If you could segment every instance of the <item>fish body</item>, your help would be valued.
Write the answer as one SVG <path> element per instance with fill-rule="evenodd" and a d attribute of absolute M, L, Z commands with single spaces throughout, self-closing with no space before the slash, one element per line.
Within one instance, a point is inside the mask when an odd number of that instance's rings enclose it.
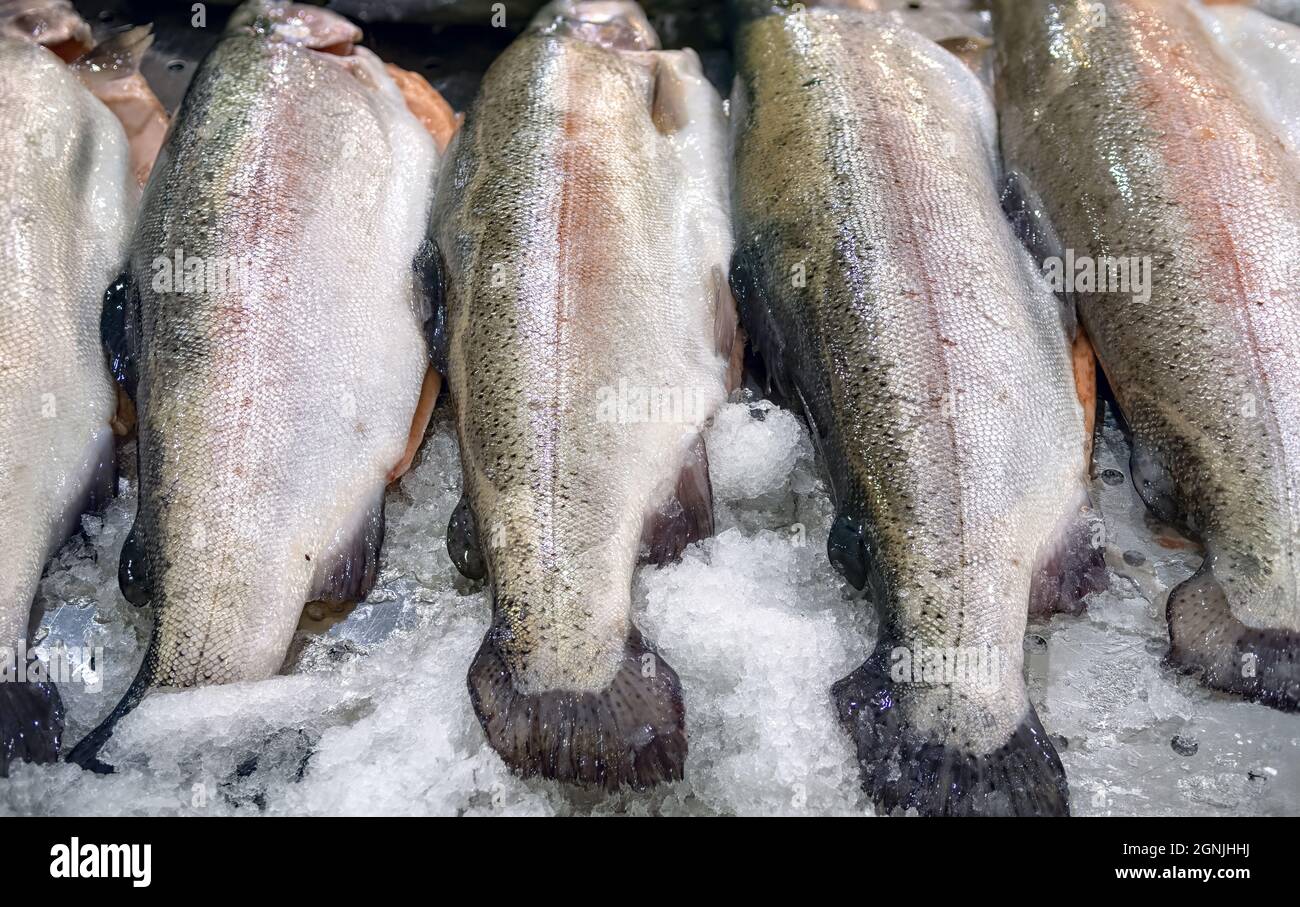
<path fill-rule="evenodd" d="M 1201 570 L 1170 593 L 1167 606 L 1174 663 L 1201 673 L 1207 684 L 1293 710 L 1300 701 L 1300 306 L 1300 166 L 1281 126 L 1241 86 L 1230 54 L 1214 41 L 1200 18 L 1182 4 L 1154 0 L 1097 3 L 1054 2 L 999 4 L 995 10 L 1003 141 L 1008 166 L 1023 175 L 1063 246 L 1079 256 L 1150 262 L 1150 285 L 1145 293 L 1080 291 L 1080 314 L 1133 436 L 1132 477 L 1139 492 L 1159 518 L 1183 524 L 1206 545 Z"/>
<path fill-rule="evenodd" d="M 116 410 L 115 390 L 98 338 L 103 289 L 123 263 L 138 194 L 129 170 L 127 138 L 118 122 L 56 54 L 31 41 L 0 36 L 0 283 L 6 290 L 0 309 L 0 510 L 4 525 L 4 544 L 0 548 L 0 650 L 0 666 L 15 667 L 28 638 L 30 609 L 47 559 L 78 525 L 81 513 L 112 496 L 115 479 L 111 422 Z M 51 758 L 58 751 L 58 697 L 51 684 L 0 682 L 0 775 L 12 759 Z"/>
<path fill-rule="evenodd" d="M 1020 667 L 1028 606 L 1071 609 L 1098 582 L 1099 560 L 1087 543 L 1087 431 L 1070 346 L 1073 327 L 1016 237 L 1000 206 L 994 113 L 981 83 L 956 57 L 913 30 L 861 12 L 814 9 L 750 20 L 737 35 L 737 80 L 732 100 L 737 241 L 731 280 L 745 326 L 781 395 L 803 407 L 829 476 L 837 512 L 827 544 L 831 561 L 873 601 L 881 617 L 881 637 L 869 661 L 833 689 L 841 719 L 857 743 L 865 788 L 884 810 L 915 808 L 925 814 L 1065 812 L 1068 792 L 1061 765 L 1027 697 Z M 985 663 L 989 669 L 944 678 L 930 673 L 936 657 Z"/>
<path fill-rule="evenodd" d="M 437 151 L 377 57 L 350 44 L 360 35 L 348 21 L 316 8 L 254 1 L 237 10 L 225 35 L 196 73 L 144 196 L 127 272 L 110 292 L 104 326 L 115 367 L 133 394 L 139 413 L 139 506 L 119 569 L 126 598 L 154 609 L 154 632 L 139 674 L 123 702 L 72 754 L 81 764 L 97 767 L 95 754 L 116 721 L 152 686 L 183 687 L 267 678 L 281 667 L 305 601 L 355 601 L 367 593 L 377 570 L 384 490 L 407 449 L 427 364 L 425 282 L 415 264 L 425 241 Z"/>
<path fill-rule="evenodd" d="M 518 771 L 587 784 L 643 786 L 681 776 L 685 751 L 684 714 L 677 677 L 640 636 L 631 615 L 631 581 L 638 559 L 663 560 L 712 528 L 711 500 L 700 432 L 727 392 L 736 316 L 725 282 L 731 243 L 726 173 L 726 132 L 721 100 L 702 76 L 694 52 L 659 52 L 654 33 L 634 3 L 553 3 L 493 65 L 452 149 L 434 215 L 447 274 L 448 375 L 463 460 L 465 500 L 449 531 L 449 545 L 463 572 L 489 578 L 495 620 L 470 670 L 469 687 L 489 741 Z"/>

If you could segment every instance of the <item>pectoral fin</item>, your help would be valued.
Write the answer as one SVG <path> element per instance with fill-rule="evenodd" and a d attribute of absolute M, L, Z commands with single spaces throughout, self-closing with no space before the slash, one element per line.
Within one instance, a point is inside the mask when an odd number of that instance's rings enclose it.
<path fill-rule="evenodd" d="M 674 494 L 651 514 L 647 516 L 641 544 L 642 562 L 660 565 L 677 560 L 688 545 L 711 536 L 715 530 L 711 486 L 708 471 L 707 452 L 702 437 L 698 437 L 692 445 L 683 464 Z"/>

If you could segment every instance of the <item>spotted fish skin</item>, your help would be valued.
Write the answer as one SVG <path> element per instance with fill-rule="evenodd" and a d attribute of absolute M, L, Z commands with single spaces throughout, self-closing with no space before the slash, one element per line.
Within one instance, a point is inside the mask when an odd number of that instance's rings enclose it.
<path fill-rule="evenodd" d="M 0 647 L 7 655 L 0 664 L 11 664 L 27 641 L 33 600 L 47 559 L 78 525 L 80 514 L 112 497 L 115 481 L 111 422 L 116 404 L 113 384 L 99 342 L 99 314 L 103 287 L 123 264 L 138 192 L 130 177 L 127 140 L 119 123 L 54 52 L 29 41 L 0 36 L 0 282 L 6 296 L 0 304 L 0 522 L 5 534 L 0 550 Z M 45 761 L 58 757 L 61 733 L 61 707 L 53 684 L 8 680 L 0 681 L 0 777 L 10 762 L 22 759 Z"/>
<path fill-rule="evenodd" d="M 197 72 L 146 190 L 127 272 L 106 312 L 106 334 L 122 335 L 116 358 L 138 404 L 140 503 L 120 564 L 124 594 L 155 612 L 153 636 L 136 682 L 113 714 L 74 751 L 73 758 L 92 768 L 113 724 L 152 686 L 181 687 L 262 679 L 280 670 L 305 601 L 354 601 L 365 595 L 376 574 L 385 486 L 405 452 L 428 361 L 424 327 L 428 302 L 415 263 L 426 240 L 437 153 L 432 139 L 408 108 L 378 57 L 350 44 L 361 36 L 347 20 L 316 8 L 254 1 L 237 10 L 225 35 Z"/>
<path fill-rule="evenodd" d="M 693 52 L 662 52 L 640 9 L 630 2 L 553 3 L 493 65 L 452 149 L 434 215 L 447 274 L 448 376 L 461 448 L 469 519 L 454 518 L 448 542 L 466 573 L 472 560 L 490 581 L 495 621 L 470 671 L 469 687 L 490 743 L 519 772 L 608 787 L 643 786 L 681 776 L 685 752 L 684 713 L 677 677 L 636 630 L 631 611 L 632 572 L 647 545 L 652 559 L 665 527 L 689 539 L 711 529 L 711 505 L 699 433 L 725 396 L 736 314 L 725 284 L 731 240 L 726 184 L 726 133 L 721 100 L 703 77 Z M 658 415 L 634 409 L 637 394 L 651 388 L 676 395 Z M 462 530 L 473 522 L 478 545 L 469 546 Z"/>
<path fill-rule="evenodd" d="M 1026 176 L 1062 244 L 1080 255 L 1151 259 L 1150 298 L 1115 292 L 1078 293 L 1081 317 L 1133 435 L 1132 480 L 1153 511 L 1164 520 L 1181 522 L 1206 544 L 1206 558 L 1196 575 L 1172 591 L 1167 603 L 1174 663 L 1199 672 L 1207 684 L 1292 710 L 1300 703 L 1300 319 L 1300 166 L 1280 127 L 1240 87 L 1228 53 L 1216 45 L 1200 19 L 1180 4 L 1161 0 L 1126 0 L 1101 4 L 1065 2 L 1001 3 L 995 8 L 1003 143 L 1008 165 Z"/>
<path fill-rule="evenodd" d="M 915 808 L 926 814 L 994 813 L 1049 814 L 1067 811 L 1067 788 L 1062 767 L 1027 698 L 1021 671 L 1023 638 L 1031 596 L 1067 608 L 1097 579 L 1097 555 L 1082 542 L 1088 440 L 1069 350 L 1072 326 L 1016 238 L 999 205 L 994 114 L 982 86 L 956 58 L 917 33 L 866 14 L 817 9 L 752 19 L 738 33 L 737 81 L 732 100 L 737 246 L 731 280 L 744 323 L 781 394 L 803 406 L 829 475 L 837 512 L 827 546 L 831 561 L 876 604 L 882 635 L 869 661 L 833 689 L 841 719 L 857 743 L 865 787 L 883 810 Z M 935 649 L 985 656 L 1001 666 L 984 678 L 929 683 L 924 662 Z"/>

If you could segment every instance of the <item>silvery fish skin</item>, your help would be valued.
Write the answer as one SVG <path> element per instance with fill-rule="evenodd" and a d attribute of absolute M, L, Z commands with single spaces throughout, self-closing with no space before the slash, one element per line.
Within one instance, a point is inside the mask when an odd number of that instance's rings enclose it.
<path fill-rule="evenodd" d="M 1159 518 L 1183 523 L 1206 544 L 1206 557 L 1198 573 L 1170 593 L 1167 606 L 1174 663 L 1201 672 L 1206 684 L 1292 710 L 1300 700 L 1300 367 L 1300 270 L 1300 168 L 1280 129 L 1240 88 L 1233 65 L 1191 11 L 1176 3 L 1144 0 L 1099 3 L 1045 1 L 997 5 L 1003 144 L 1008 166 L 1022 173 L 1064 248 L 1094 257 L 1151 259 L 1149 299 L 1121 292 L 1078 293 L 1081 317 L 1133 434 L 1132 480 Z"/>
<path fill-rule="evenodd" d="M 1241 90 L 1278 129 L 1291 157 L 1300 157 L 1300 81 L 1294 77 L 1300 66 L 1300 27 L 1268 16 L 1249 8 L 1230 6 L 1194 7 L 1211 35 L 1235 65 L 1238 76 L 1236 83 Z"/>
<path fill-rule="evenodd" d="M 138 193 L 129 173 L 127 140 L 119 123 L 54 53 L 29 41 L 0 37 L 0 282 L 6 293 L 0 308 L 0 510 L 4 535 L 0 560 L 0 667 L 12 666 L 28 636 L 29 613 L 47 559 L 78 524 L 80 513 L 111 496 L 114 484 L 112 419 L 116 409 L 115 391 L 99 341 L 99 319 L 103 288 L 123 264 Z M 59 699 L 51 684 L 0 682 L 0 776 L 11 760 L 56 758 L 61 730 Z"/>
<path fill-rule="evenodd" d="M 686 745 L 678 677 L 641 637 L 631 616 L 631 581 L 639 555 L 660 562 L 712 529 L 711 500 L 700 432 L 726 394 L 736 315 L 725 281 L 731 243 L 726 172 L 726 132 L 721 100 L 703 77 L 694 52 L 659 52 L 654 34 L 636 4 L 624 2 L 555 3 L 494 63 L 452 149 L 434 214 L 447 276 L 447 365 L 463 461 L 465 497 L 449 529 L 449 548 L 463 573 L 490 579 L 495 620 L 469 672 L 470 693 L 490 742 L 517 771 L 586 784 L 643 786 L 681 776 Z M 640 404 L 646 390 L 670 392 L 653 411 Z"/>
<path fill-rule="evenodd" d="M 739 31 L 733 110 L 737 250 L 731 280 L 745 326 L 781 394 L 802 405 L 825 463 L 838 511 L 827 543 L 831 561 L 877 605 L 882 635 L 869 661 L 833 688 L 841 719 L 857 743 L 865 788 L 884 810 L 915 808 L 925 814 L 1056 814 L 1068 810 L 1063 768 L 1028 699 L 1021 670 L 1028 607 L 1074 609 L 1104 572 L 1088 539 L 1086 418 L 1071 356 L 1072 325 L 1021 246 L 999 203 L 994 114 L 986 91 L 957 58 L 917 33 L 871 15 L 817 9 L 750 20 Z M 981 669 L 931 683 L 935 651 L 976 659 Z"/>
<path fill-rule="evenodd" d="M 361 48 L 339 55 L 360 33 L 346 20 L 317 8 L 254 2 L 242 7 L 193 80 L 144 196 L 127 274 L 109 291 L 105 337 L 138 407 L 140 504 L 119 568 L 125 596 L 154 610 L 154 633 L 138 677 L 122 703 L 71 755 L 83 765 L 99 768 L 95 754 L 118 719 L 152 686 L 182 687 L 266 678 L 280 669 L 305 601 L 356 601 L 373 584 L 382 532 L 383 491 L 406 449 L 427 364 L 424 284 L 414 264 L 425 242 L 437 152 L 378 59 Z"/>

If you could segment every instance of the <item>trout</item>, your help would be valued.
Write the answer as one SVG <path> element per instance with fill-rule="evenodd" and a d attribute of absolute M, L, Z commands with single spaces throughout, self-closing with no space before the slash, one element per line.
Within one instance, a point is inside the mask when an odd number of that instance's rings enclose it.
<path fill-rule="evenodd" d="M 880 638 L 865 664 L 832 688 L 839 717 L 856 744 L 864 788 L 883 811 L 916 809 L 923 814 L 1062 814 L 1069 808 L 1064 768 L 1028 698 L 1021 670 L 1028 610 L 1079 610 L 1083 596 L 1104 583 L 1104 568 L 1091 540 L 1087 477 L 1093 393 L 1090 351 L 1080 346 L 1070 310 L 1058 303 L 1002 211 L 993 106 L 977 76 L 938 43 L 882 15 L 818 8 L 758 15 L 739 26 L 733 98 L 736 246 L 731 279 L 743 322 L 778 394 L 804 411 L 829 479 L 836 512 L 827 543 L 830 561 L 872 602 L 880 618 Z"/>
<path fill-rule="evenodd" d="M 446 362 L 463 463 L 465 496 L 449 527 L 448 546 L 463 574 L 489 580 L 495 618 L 468 672 L 471 697 L 490 744 L 518 772 L 588 785 L 641 787 L 682 777 L 687 744 L 679 678 L 639 632 L 631 612 L 631 578 L 639 560 L 661 563 L 712 531 L 712 502 L 701 432 L 736 380 L 736 315 L 725 277 L 731 244 L 723 106 L 692 51 L 663 51 L 639 7 L 632 2 L 559 2 L 547 7 L 493 65 L 450 155 L 435 210 L 446 277 Z"/>
<path fill-rule="evenodd" d="M 995 5 L 1002 140 L 1008 168 L 1015 171 L 1057 245 L 1078 261 L 1145 263 L 1150 286 L 1078 286 L 1079 313 L 1132 436 L 1131 479 L 1148 506 L 1161 520 L 1181 525 L 1205 545 L 1205 557 L 1197 573 L 1170 592 L 1166 606 L 1173 663 L 1200 676 L 1207 685 L 1292 711 L 1300 704 L 1300 272 L 1300 166 L 1281 126 L 1240 82 L 1240 70 L 1191 7 L 1168 0 L 1110 0 L 1104 3 L 1018 0 Z"/>

